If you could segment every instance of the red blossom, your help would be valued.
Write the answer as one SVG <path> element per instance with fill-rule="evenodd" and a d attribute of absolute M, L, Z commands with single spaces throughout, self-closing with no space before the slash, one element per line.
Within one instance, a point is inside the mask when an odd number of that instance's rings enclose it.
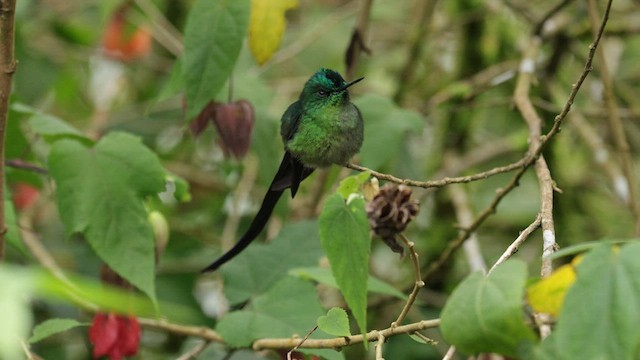
<path fill-rule="evenodd" d="M 24 183 L 19 183 L 12 186 L 12 199 L 15 205 L 18 210 L 23 210 L 29 207 L 36 202 L 40 194 L 39 189 L 31 185 Z"/>
<path fill-rule="evenodd" d="M 93 357 L 98 358 L 102 356 L 108 356 L 110 360 L 119 360 L 126 356 L 132 356 L 137 353 L 141 332 L 139 324 L 136 317 L 132 316 L 124 316 L 111 313 L 97 313 L 93 319 L 93 323 L 89 331 L 89 339 L 93 346 Z"/>

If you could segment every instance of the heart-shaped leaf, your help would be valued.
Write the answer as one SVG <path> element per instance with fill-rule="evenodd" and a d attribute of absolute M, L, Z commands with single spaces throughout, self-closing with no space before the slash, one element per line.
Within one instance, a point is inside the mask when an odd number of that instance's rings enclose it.
<path fill-rule="evenodd" d="M 327 315 L 320 316 L 317 321 L 318 327 L 323 331 L 331 335 L 336 336 L 350 336 L 349 323 L 348 315 L 344 309 L 333 307 L 328 311 Z"/>

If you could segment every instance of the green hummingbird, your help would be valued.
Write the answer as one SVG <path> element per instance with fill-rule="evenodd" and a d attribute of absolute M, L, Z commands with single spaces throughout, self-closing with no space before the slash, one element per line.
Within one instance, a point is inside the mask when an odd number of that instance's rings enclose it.
<path fill-rule="evenodd" d="M 327 167 L 333 164 L 345 165 L 351 157 L 358 153 L 363 141 L 363 121 L 360 111 L 350 100 L 348 88 L 364 78 L 346 82 L 338 72 L 323 68 L 313 74 L 305 84 L 298 100 L 290 105 L 281 118 L 280 133 L 284 143 L 285 151 L 283 159 L 257 214 L 246 232 L 231 249 L 202 271 L 214 271 L 245 249 L 262 231 L 280 197 L 286 189 L 290 188 L 292 199 L 296 194 L 300 183 L 317 168 Z"/>

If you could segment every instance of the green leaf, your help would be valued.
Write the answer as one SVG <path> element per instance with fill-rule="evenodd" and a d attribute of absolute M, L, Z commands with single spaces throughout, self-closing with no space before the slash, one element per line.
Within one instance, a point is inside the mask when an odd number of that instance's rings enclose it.
<path fill-rule="evenodd" d="M 188 120 L 194 118 L 208 102 L 212 100 L 224 85 L 230 75 L 241 49 L 248 25 L 250 9 L 250 0 L 196 0 L 190 11 L 186 24 L 184 42 L 185 46 L 182 67 L 187 99 L 187 114 Z"/>
<path fill-rule="evenodd" d="M 366 334 L 366 315 L 368 268 L 371 240 L 368 221 L 364 207 L 364 199 L 356 198 L 347 204 L 339 194 L 333 194 L 326 201 L 319 220 L 320 230 L 320 242 L 329 260 L 334 277 L 363 334 Z"/>
<path fill-rule="evenodd" d="M 330 269 L 319 267 L 306 267 L 304 268 L 295 268 L 289 271 L 289 274 L 305 279 L 310 279 L 325 285 L 338 288 L 337 284 Z M 407 296 L 392 286 L 370 274 L 367 281 L 367 288 L 368 292 L 372 292 L 394 296 L 405 301 Z"/>
<path fill-rule="evenodd" d="M 255 298 L 247 309 L 230 313 L 221 319 L 218 323 L 216 329 L 227 343 L 233 347 L 242 347 L 249 346 L 253 340 L 264 337 L 290 337 L 296 334 L 302 336 L 307 333 L 313 328 L 317 318 L 323 314 L 323 310 L 319 300 L 314 286 L 308 282 L 288 276 L 276 283 L 269 291 Z"/>
<path fill-rule="evenodd" d="M 424 121 L 421 115 L 415 112 L 400 108 L 388 98 L 377 95 L 366 95 L 353 100 L 361 111 L 366 122 L 363 147 L 360 152 L 363 164 L 373 169 L 378 169 L 397 157 L 406 142 L 406 137 L 409 132 L 420 134 L 424 125 Z"/>
<path fill-rule="evenodd" d="M 12 105 L 12 110 L 24 114 L 31 115 L 28 121 L 29 125 L 33 130 L 37 134 L 44 137 L 47 141 L 54 141 L 66 137 L 71 137 L 81 141 L 89 145 L 93 142 L 85 136 L 80 131 L 59 118 L 49 114 L 44 113 L 36 109 L 24 104 L 17 103 Z"/>
<path fill-rule="evenodd" d="M 87 326 L 88 324 L 81 323 L 73 319 L 49 319 L 39 324 L 35 327 L 33 331 L 33 335 L 27 340 L 32 344 L 56 334 L 69 330 L 76 327 L 83 326 Z"/>
<path fill-rule="evenodd" d="M 369 178 L 371 174 L 367 171 L 354 175 L 350 176 L 346 178 L 341 181 L 338 188 L 336 192 L 341 195 L 344 199 L 348 199 L 351 194 L 360 192 L 360 188 Z"/>
<path fill-rule="evenodd" d="M 193 308 L 170 302 L 160 301 L 156 303 L 143 294 L 100 282 L 99 279 L 82 277 L 74 274 L 66 274 L 67 280 L 62 280 L 54 276 L 50 272 L 38 269 L 28 272 L 33 280 L 35 294 L 40 297 L 49 300 L 55 299 L 65 301 L 74 304 L 101 310 L 107 312 L 114 312 L 124 314 L 132 314 L 143 317 L 163 317 L 175 321 L 185 323 L 199 321 L 201 314 Z"/>
<path fill-rule="evenodd" d="M 349 318 L 345 310 L 337 307 L 332 307 L 327 313 L 327 315 L 320 316 L 317 320 L 317 324 L 319 329 L 327 333 L 334 336 L 350 336 Z"/>
<path fill-rule="evenodd" d="M 639 241 L 640 238 L 631 238 L 629 239 L 603 239 L 596 241 L 591 241 L 583 242 L 563 248 L 559 250 L 552 253 L 549 257 L 550 259 L 555 260 L 563 257 L 570 256 L 585 252 L 604 244 L 614 245 L 627 243 L 628 242 L 632 242 Z"/>
<path fill-rule="evenodd" d="M 562 349 L 560 359 L 638 359 L 640 355 L 640 334 L 637 330 L 640 317 L 640 256 L 640 243 L 634 242 L 618 248 L 605 243 L 588 252 L 582 261 L 576 266 L 577 280 L 567 293 L 554 333 L 557 348 Z"/>
<path fill-rule="evenodd" d="M 523 301 L 524 287 L 527 274 L 526 264 L 518 260 L 509 260 L 500 266 L 491 274 L 487 276 L 480 272 L 473 273 L 463 281 L 453 292 L 443 310 L 441 317 L 441 330 L 444 338 L 462 352 L 470 354 L 483 353 L 498 353 L 509 356 L 514 357 L 517 352 L 518 347 L 527 342 L 534 341 L 536 337 L 530 328 L 524 323 Z"/>
<path fill-rule="evenodd" d="M 61 217 L 68 234 L 82 233 L 98 256 L 120 275 L 154 299 L 154 275 L 155 261 L 154 238 L 143 202 L 145 196 L 155 194 L 165 189 L 164 171 L 156 155 L 143 145 L 137 137 L 123 133 L 110 133 L 91 149 L 78 142 L 66 139 L 54 142 L 49 157 L 50 172 L 57 184 L 57 202 Z"/>
<path fill-rule="evenodd" d="M 29 254 L 26 248 L 21 239 L 18 227 L 17 219 L 14 207 L 9 193 L 7 188 L 5 186 L 5 197 L 4 201 L 5 211 L 5 220 L 7 231 L 5 234 L 5 238 L 6 242 L 18 250 L 21 254 L 25 255 Z"/>
<path fill-rule="evenodd" d="M 0 306 L 0 314 L 2 314 L 2 324 L 0 327 L 0 359 L 22 359 L 24 355 L 21 344 L 23 339 L 27 338 L 33 322 L 30 302 L 33 286 L 32 278 L 21 269 L 15 272 L 15 268 L 4 265 L 0 265 Z"/>
<path fill-rule="evenodd" d="M 275 283 L 285 276 L 291 268 L 317 264 L 322 254 L 317 235 L 318 231 L 317 222 L 313 221 L 303 221 L 297 223 L 287 224 L 273 241 L 266 245 L 254 244 L 221 269 L 225 284 L 225 294 L 233 305 L 242 302 L 253 296 L 267 291 Z"/>

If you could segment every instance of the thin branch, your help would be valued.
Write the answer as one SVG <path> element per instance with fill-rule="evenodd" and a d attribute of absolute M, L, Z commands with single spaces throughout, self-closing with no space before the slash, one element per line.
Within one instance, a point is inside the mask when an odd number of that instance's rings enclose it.
<path fill-rule="evenodd" d="M 443 360 L 452 360 L 456 352 L 456 350 L 455 346 L 450 346 L 445 355 L 442 359 Z"/>
<path fill-rule="evenodd" d="M 223 343 L 224 341 L 220 335 L 215 331 L 203 326 L 189 326 L 176 324 L 161 320 L 142 318 L 138 318 L 139 323 L 146 328 L 163 331 L 178 335 L 198 337 L 209 342 L 214 342 Z"/>
<path fill-rule="evenodd" d="M 514 101 L 517 108 L 528 125 L 529 131 L 529 151 L 533 152 L 540 147 L 540 137 L 543 122 L 532 103 L 529 95 L 535 69 L 534 65 L 540 49 L 542 39 L 535 34 L 530 40 L 523 57 L 514 93 Z M 553 201 L 554 183 L 544 157 L 541 153 L 535 163 L 535 169 L 540 191 L 540 209 L 541 225 L 543 229 L 543 251 L 541 273 L 544 278 L 552 273 L 552 262 L 548 256 L 553 252 L 556 246 L 553 213 Z"/>
<path fill-rule="evenodd" d="M 407 60 L 400 74 L 398 82 L 398 87 L 394 96 L 394 101 L 397 103 L 402 103 L 408 88 L 414 78 L 416 68 L 418 64 L 422 59 L 423 48 L 427 37 L 427 33 L 432 22 L 430 21 L 433 15 L 438 0 L 425 0 L 418 3 L 420 14 L 416 25 L 417 29 L 412 40 Z M 409 29 L 415 28 L 410 26 Z"/>
<path fill-rule="evenodd" d="M 20 159 L 10 159 L 5 161 L 6 166 L 18 169 L 29 171 L 40 174 L 47 174 L 48 172 L 47 170 L 37 165 L 26 162 Z"/>
<path fill-rule="evenodd" d="M 203 351 L 207 348 L 210 343 L 210 342 L 205 340 L 201 342 L 175 360 L 185 360 L 194 359 Z"/>
<path fill-rule="evenodd" d="M 318 326 L 316 325 L 315 327 L 310 330 L 304 338 L 292 349 L 287 353 L 287 360 L 291 360 L 292 354 L 311 336 L 311 334 L 317 330 Z"/>
<path fill-rule="evenodd" d="M 410 335 L 413 335 L 419 338 L 426 343 L 435 347 L 436 346 L 438 345 L 438 341 L 435 340 L 426 336 L 421 333 L 416 331 Z"/>
<path fill-rule="evenodd" d="M 170 52 L 177 57 L 181 55 L 183 51 L 182 37 L 180 33 L 166 18 L 158 9 L 152 1 L 148 0 L 134 0 L 135 2 L 149 19 L 153 29 L 152 34 L 157 41 L 165 47 Z"/>
<path fill-rule="evenodd" d="M 414 247 L 414 243 L 408 240 L 404 233 L 400 233 L 399 236 L 409 251 L 410 256 L 414 267 L 415 275 L 415 281 L 413 289 L 409 296 L 405 305 L 398 317 L 391 325 L 391 327 L 397 326 L 401 325 L 409 311 L 414 303 L 419 291 L 426 284 L 422 280 L 420 265 L 419 260 L 419 256 Z"/>
<path fill-rule="evenodd" d="M 441 324 L 439 319 L 432 320 L 424 320 L 406 325 L 391 327 L 381 330 L 374 330 L 366 334 L 367 341 L 372 342 L 377 341 L 381 334 L 386 338 L 400 334 L 409 334 L 424 329 L 437 327 Z M 303 348 L 330 348 L 334 349 L 354 344 L 363 342 L 364 338 L 362 334 L 345 337 L 341 337 L 329 339 L 310 339 L 304 342 L 300 347 Z M 274 349 L 290 349 L 300 342 L 298 338 L 277 338 L 275 339 L 261 339 L 254 341 L 253 346 L 253 350 Z"/>
<path fill-rule="evenodd" d="M 485 179 L 492 176 L 512 171 L 521 168 L 531 161 L 530 157 L 525 157 L 515 162 L 504 166 L 494 168 L 487 171 L 467 176 L 453 177 L 446 177 L 439 180 L 421 181 L 399 178 L 389 174 L 381 173 L 359 165 L 348 163 L 345 167 L 358 171 L 367 171 L 371 172 L 371 175 L 379 179 L 410 186 L 425 188 L 437 188 L 444 187 L 451 184 L 466 183 Z"/>
<path fill-rule="evenodd" d="M 582 112 L 572 111 L 569 115 L 569 125 L 575 127 L 577 133 L 592 152 L 595 164 L 601 168 L 608 176 L 612 184 L 612 188 L 619 199 L 626 203 L 628 197 L 628 193 L 625 186 L 619 186 L 618 184 L 622 183 L 626 184 L 626 180 L 621 170 L 614 161 L 611 161 L 610 150 L 607 146 L 603 138 L 598 132 L 587 120 Z M 548 90 L 551 95 L 556 101 L 564 97 L 558 87 L 551 84 L 547 84 Z"/>
<path fill-rule="evenodd" d="M 13 75 L 16 69 L 16 61 L 14 55 L 14 40 L 15 42 L 14 28 L 15 0 L 2 0 L 0 3 L 0 261 L 4 260 L 4 241 L 7 230 L 6 224 L 5 205 L 5 145 L 9 108 L 9 99 L 11 91 Z"/>
<path fill-rule="evenodd" d="M 526 156 L 522 159 L 523 165 L 516 173 L 510 182 L 504 187 L 498 189 L 496 195 L 488 207 L 478 215 L 472 224 L 461 232 L 457 238 L 450 242 L 448 246 L 438 259 L 431 264 L 423 278 L 425 282 L 431 276 L 445 263 L 446 263 L 455 250 L 460 247 L 472 232 L 478 227 L 492 214 L 496 211 L 497 206 L 506 195 L 518 185 L 519 181 L 528 168 L 538 157 L 553 137 L 559 133 L 561 125 L 569 112 L 584 81 L 592 70 L 592 65 L 594 56 L 607 23 L 611 6 L 612 0 L 609 0 L 603 16 L 601 25 L 593 42 L 589 47 L 589 52 L 583 70 L 575 83 L 573 84 L 572 89 L 560 113 L 555 117 L 551 129 L 541 138 L 540 143 L 534 152 Z"/>
<path fill-rule="evenodd" d="M 333 28 L 341 22 L 353 16 L 357 11 L 357 1 L 354 0 L 334 9 L 332 13 L 317 23 L 312 30 L 300 36 L 293 42 L 275 53 L 271 60 L 264 66 L 257 71 L 259 75 L 274 66 L 293 58 L 297 55 L 316 42 L 318 39 L 327 34 L 327 29 Z"/>
<path fill-rule="evenodd" d="M 369 50 L 365 44 L 368 30 L 369 22 L 373 0 L 361 0 L 361 7 L 359 12 L 356 26 L 353 31 L 351 40 L 346 51 L 346 74 L 347 80 L 351 80 L 354 78 L 355 72 L 358 66 L 360 57 L 362 52 L 369 52 Z"/>
<path fill-rule="evenodd" d="M 574 0 L 564 0 L 556 5 L 556 6 L 546 13 L 544 17 L 538 22 L 534 28 L 533 34 L 538 37 L 543 36 L 544 29 L 547 22 L 561 10 L 572 2 Z"/>
<path fill-rule="evenodd" d="M 614 93 L 613 78 L 607 65 L 607 59 L 605 55 L 604 49 L 600 48 L 597 52 L 599 67 L 604 93 L 604 98 L 607 110 L 609 126 L 613 135 L 614 142 L 618 153 L 621 160 L 622 168 L 626 181 L 628 196 L 627 202 L 636 223 L 635 230 L 635 235 L 640 235 L 640 202 L 637 196 L 637 191 L 636 187 L 637 181 L 633 167 L 633 161 L 629 145 L 626 136 L 624 126 L 620 117 L 619 112 Z M 594 29 L 598 21 L 598 16 L 597 3 L 593 0 L 588 0 L 588 11 L 590 20 Z M 606 14 L 608 14 L 610 2 L 607 7 Z"/>
<path fill-rule="evenodd" d="M 376 354 L 375 360 L 384 360 L 383 356 L 382 355 L 382 350 L 385 339 L 384 335 L 380 334 L 379 335 L 378 340 L 375 346 Z"/>
<path fill-rule="evenodd" d="M 541 217 L 539 213 L 535 220 L 531 224 L 521 231 L 519 235 L 509 247 L 505 251 L 496 262 L 488 271 L 489 274 L 493 272 L 495 268 L 504 262 L 516 253 L 521 245 L 524 243 L 530 234 L 534 232 L 540 225 L 541 221 Z"/>

